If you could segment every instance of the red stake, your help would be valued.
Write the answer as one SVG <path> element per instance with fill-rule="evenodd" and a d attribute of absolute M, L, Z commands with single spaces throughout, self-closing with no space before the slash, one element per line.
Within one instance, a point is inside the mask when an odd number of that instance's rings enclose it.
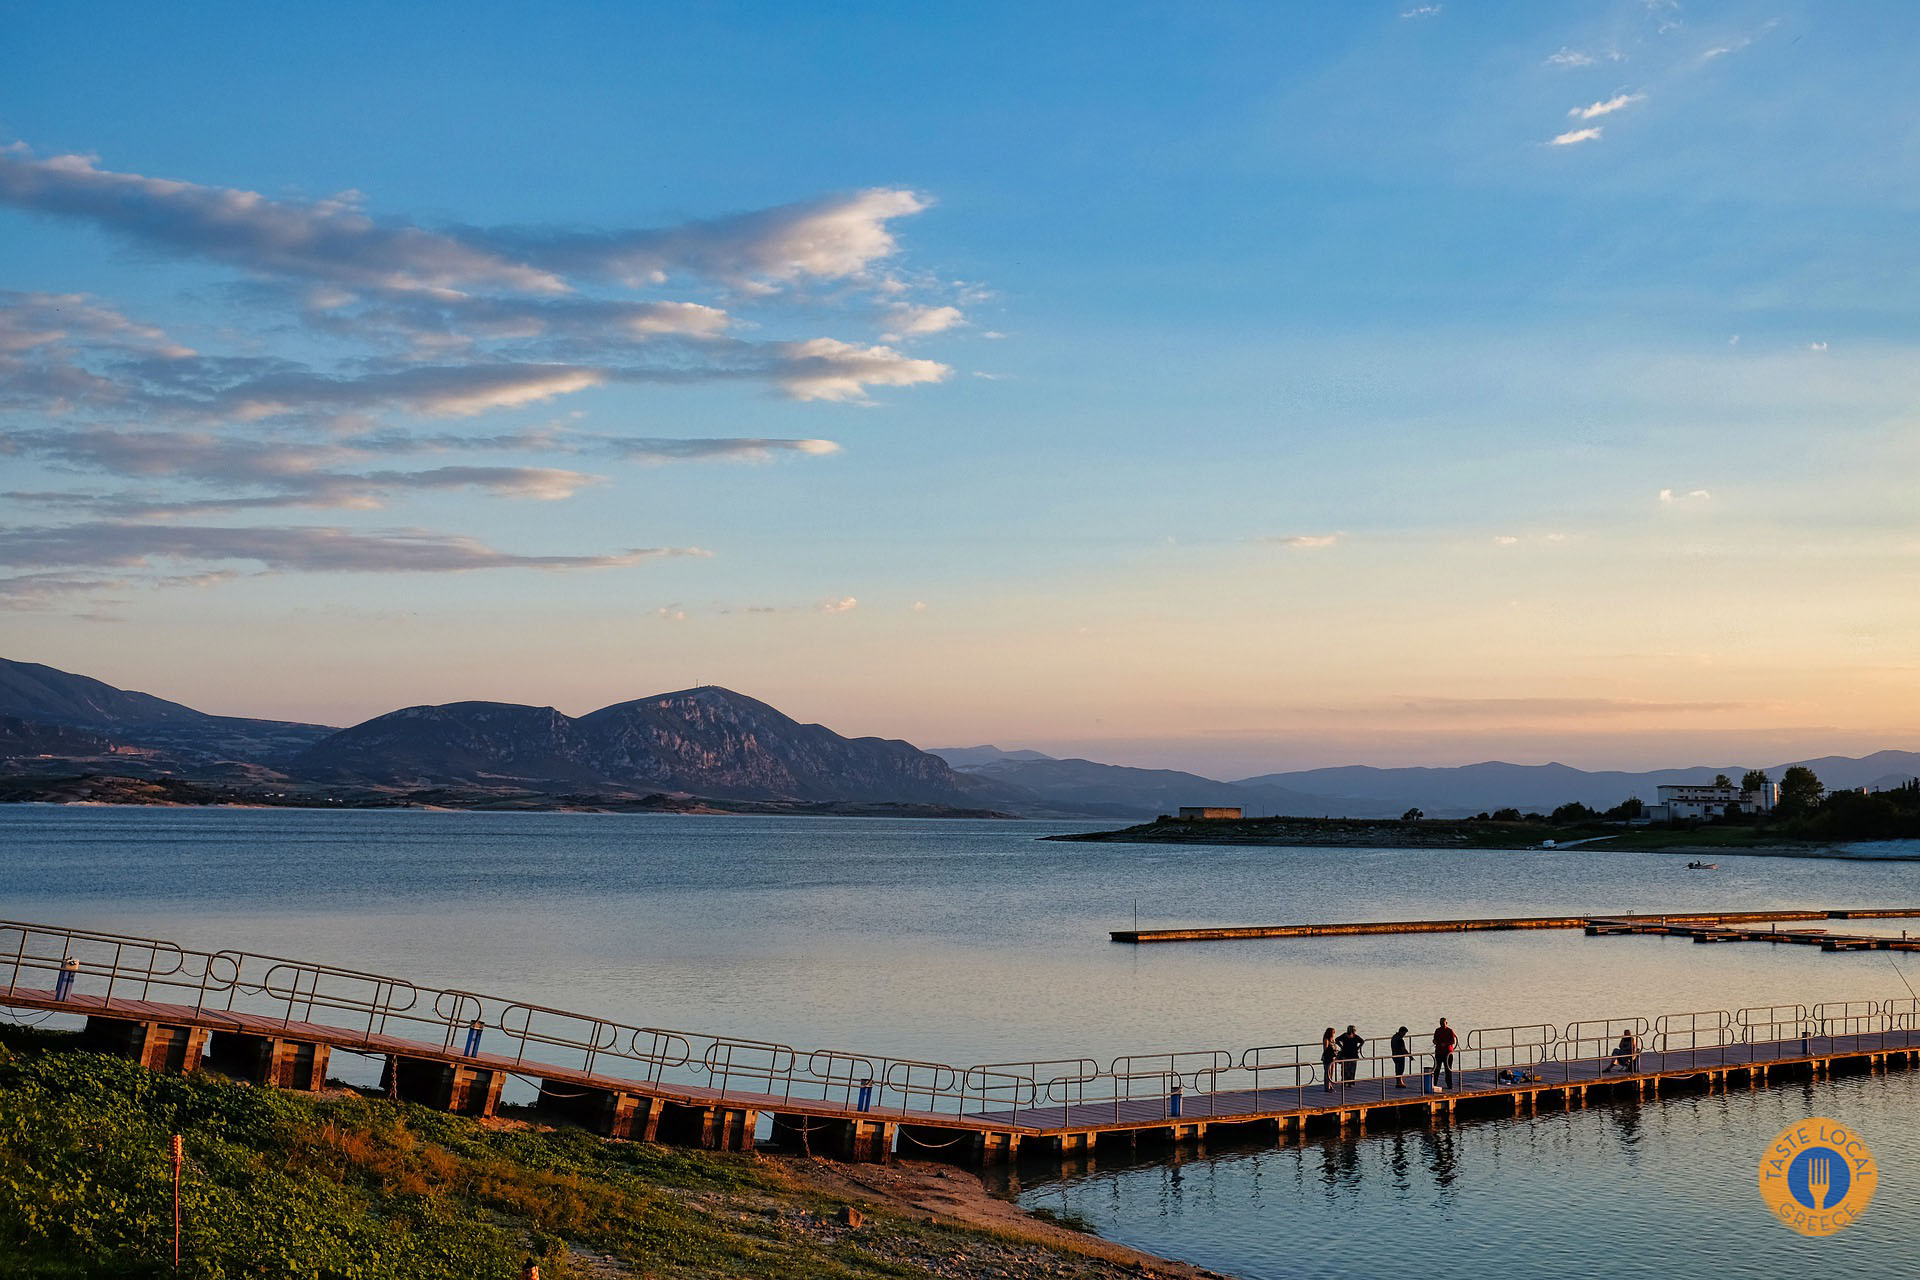
<path fill-rule="evenodd" d="M 176 1271 L 180 1263 L 180 1193 L 183 1156 L 183 1141 L 181 1135 L 172 1135 L 171 1148 L 171 1157 L 173 1181 L 173 1266 Z"/>

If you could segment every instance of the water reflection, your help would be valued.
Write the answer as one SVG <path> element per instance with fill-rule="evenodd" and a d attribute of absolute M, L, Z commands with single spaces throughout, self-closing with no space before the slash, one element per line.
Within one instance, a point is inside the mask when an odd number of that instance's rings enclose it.
<path fill-rule="evenodd" d="M 1434 1187 L 1444 1195 L 1454 1184 L 1458 1175 L 1458 1160 L 1454 1131 L 1450 1128 L 1436 1128 L 1423 1135 L 1426 1145 L 1426 1164 L 1431 1173 Z"/>
<path fill-rule="evenodd" d="M 1152 847 L 1039 843 L 1062 824 L 513 814 L 135 811 L 0 807 L 0 914 L 303 957 L 651 1024 L 959 1063 L 1311 1042 L 1332 1012 L 1363 1027 L 1428 1026 L 1443 1012 L 1461 1029 L 1592 1017 L 1906 995 L 1884 952 L 1827 954 L 1802 946 L 1694 946 L 1682 940 L 1515 933 L 1134 947 L 1109 944 L 1105 931 L 1130 925 L 1135 899 L 1155 914 L 1145 925 L 1908 903 L 1920 898 L 1920 865 L 1726 856 L 1716 877 L 1688 875 L 1683 860 L 1654 854 Z M 1423 1280 L 1484 1276 L 1491 1259 L 1555 1274 L 1669 1274 L 1674 1261 L 1714 1257 L 1716 1277 L 1805 1273 L 1905 1276 L 1908 1241 L 1920 1225 L 1914 1074 L 1859 1080 L 1321 1139 L 1294 1146 L 1188 1151 L 1151 1164 L 1124 1149 L 1103 1149 L 1067 1175 L 1023 1169 L 1004 1182 L 1080 1212 L 1117 1238 L 1248 1278 L 1401 1272 L 1416 1257 Z M 1829 1242 L 1790 1239 L 1755 1207 L 1755 1161 L 1774 1133 L 1809 1114 L 1829 1115 L 1864 1132 L 1883 1166 L 1883 1191 L 1866 1218 Z"/>
<path fill-rule="evenodd" d="M 1920 1166 L 1920 1136 L 1910 1118 L 1920 1099 L 1920 1071 L 1846 1077 L 1813 1085 L 1688 1095 L 1647 1102 L 1625 1099 L 1525 1117 L 1483 1117 L 1429 1127 L 1394 1128 L 1279 1147 L 1254 1144 L 1183 1151 L 1163 1164 L 1130 1157 L 1091 1171 L 1057 1171 L 1033 1164 L 1000 1179 L 1023 1201 L 1081 1214 L 1112 1239 L 1254 1280 L 1398 1272 L 1416 1255 L 1423 1278 L 1469 1280 L 1500 1259 L 1564 1274 L 1665 1275 L 1711 1256 L 1716 1275 L 1742 1280 L 1806 1272 L 1875 1277 L 1911 1276 L 1911 1235 L 1920 1228 L 1920 1203 L 1910 1196 L 1883 1193 Z M 1831 1115 L 1866 1135 L 1887 1181 L 1870 1211 L 1843 1234 L 1811 1245 L 1768 1219 L 1753 1188 L 1757 1161 L 1775 1132 L 1807 1114 Z"/>
<path fill-rule="evenodd" d="M 1393 1185 L 1396 1191 L 1403 1193 L 1410 1189 L 1412 1164 L 1408 1153 L 1406 1136 L 1404 1132 L 1396 1130 L 1390 1135 L 1387 1164 L 1393 1178 Z"/>
<path fill-rule="evenodd" d="M 1360 1176 L 1359 1144 L 1353 1140 L 1331 1140 L 1320 1144 L 1320 1178 L 1330 1193 L 1357 1188 Z"/>

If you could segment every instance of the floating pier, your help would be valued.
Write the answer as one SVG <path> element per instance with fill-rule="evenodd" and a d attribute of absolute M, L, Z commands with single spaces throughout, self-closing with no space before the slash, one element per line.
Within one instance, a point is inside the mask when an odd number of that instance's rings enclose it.
<path fill-rule="evenodd" d="M 535 1088 L 534 1110 L 610 1137 L 740 1151 L 754 1148 L 764 1120 L 772 1145 L 857 1161 L 885 1161 L 897 1154 L 993 1163 L 1032 1154 L 1080 1159 L 1098 1148 L 1176 1147 L 1214 1135 L 1284 1140 L 1378 1124 L 1438 1123 L 1469 1113 L 1517 1115 L 1612 1096 L 1642 1098 L 1920 1065 L 1920 998 L 1898 998 L 1712 1010 L 1462 1030 L 1452 1072 L 1430 1052 L 1372 1056 L 1322 1068 L 1317 1042 L 961 1066 L 646 1027 L 467 991 L 419 987 L 405 979 L 232 950 L 194 951 L 167 941 L 0 921 L 0 1006 L 83 1017 L 86 1044 L 170 1073 L 217 1069 L 267 1086 L 320 1089 L 332 1053 L 377 1057 L 388 1095 L 458 1114 L 491 1116 L 512 1079 Z M 1635 928 L 1636 917 L 1595 918 L 1600 932 Z M 1799 931 L 1826 944 L 1862 941 Z M 1788 936 L 1746 929 L 1757 940 Z"/>
<path fill-rule="evenodd" d="M 1614 936 L 1638 934 L 1687 937 L 1700 944 L 1743 942 L 1817 946 L 1823 951 L 1920 951 L 1920 938 L 1909 938 L 1903 930 L 1902 936 L 1837 934 L 1823 929 L 1764 929 L 1736 927 L 1725 924 L 1701 924 L 1670 918 L 1657 921 L 1615 918 L 1590 920 L 1585 929 L 1587 936 Z"/>
<path fill-rule="evenodd" d="M 1602 913 L 1578 915 L 1268 925 L 1112 930 L 1109 935 L 1113 942 L 1136 944 L 1172 942 L 1549 929 L 1585 929 L 1592 935 L 1596 926 L 1610 926 L 1609 932 L 1631 932 L 1636 925 L 1735 925 L 1753 923 L 1823 920 L 1920 918 L 1920 908 L 1851 908 L 1847 909 L 1805 909 L 1734 912 Z"/>

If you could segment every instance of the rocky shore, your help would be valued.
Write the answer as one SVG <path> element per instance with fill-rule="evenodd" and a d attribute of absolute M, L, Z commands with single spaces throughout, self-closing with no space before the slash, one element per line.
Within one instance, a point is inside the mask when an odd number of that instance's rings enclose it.
<path fill-rule="evenodd" d="M 0 776 L 0 803 L 359 809 L 400 808 L 488 811 L 731 814 L 805 816 L 1009 819 L 1015 816 L 995 810 L 928 803 L 870 803 L 839 801 L 780 801 L 713 798 L 678 793 L 553 795 L 512 789 L 327 787 L 283 782 L 264 786 L 177 778 L 153 778 L 103 774 Z"/>

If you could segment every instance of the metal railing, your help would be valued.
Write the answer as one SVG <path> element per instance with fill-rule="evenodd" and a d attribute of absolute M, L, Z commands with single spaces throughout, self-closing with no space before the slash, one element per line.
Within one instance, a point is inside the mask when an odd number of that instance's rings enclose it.
<path fill-rule="evenodd" d="M 218 1031 L 222 1020 L 253 1034 L 279 1033 L 362 1052 L 405 1055 L 410 1048 L 444 1057 L 462 1057 L 467 1031 L 480 1024 L 480 1064 L 532 1077 L 576 1073 L 611 1089 L 626 1085 L 695 1098 L 735 1099 L 763 1107 L 781 1102 L 838 1110 L 1044 1129 L 1239 1117 L 1381 1101 L 1434 1088 L 1427 1036 L 1404 1055 L 1376 1052 L 1323 1064 L 1318 1042 L 1119 1055 L 1107 1062 L 1078 1058 L 959 1065 L 649 1027 L 465 990 L 424 987 L 384 975 L 234 950 L 200 952 L 161 940 L 0 920 L 0 971 L 6 998 L 30 992 L 43 1006 L 66 972 L 72 974 L 75 1013 L 104 1012 L 103 1000 L 144 1001 L 163 1011 L 121 1009 L 117 1016 L 194 1018 Z M 1451 1093 L 1591 1082 L 1612 1071 L 1673 1072 L 1830 1054 L 1920 1047 L 1920 999 L 1898 997 L 1683 1012 L 1545 1024 L 1474 1028 L 1459 1032 Z"/>
<path fill-rule="evenodd" d="M 1740 1040 L 1747 1045 L 1773 1044 L 1801 1038 L 1805 1033 L 1809 1018 L 1807 1007 L 1802 1004 L 1781 1004 L 1744 1008 L 1735 1012 L 1735 1023 L 1740 1029 Z"/>

